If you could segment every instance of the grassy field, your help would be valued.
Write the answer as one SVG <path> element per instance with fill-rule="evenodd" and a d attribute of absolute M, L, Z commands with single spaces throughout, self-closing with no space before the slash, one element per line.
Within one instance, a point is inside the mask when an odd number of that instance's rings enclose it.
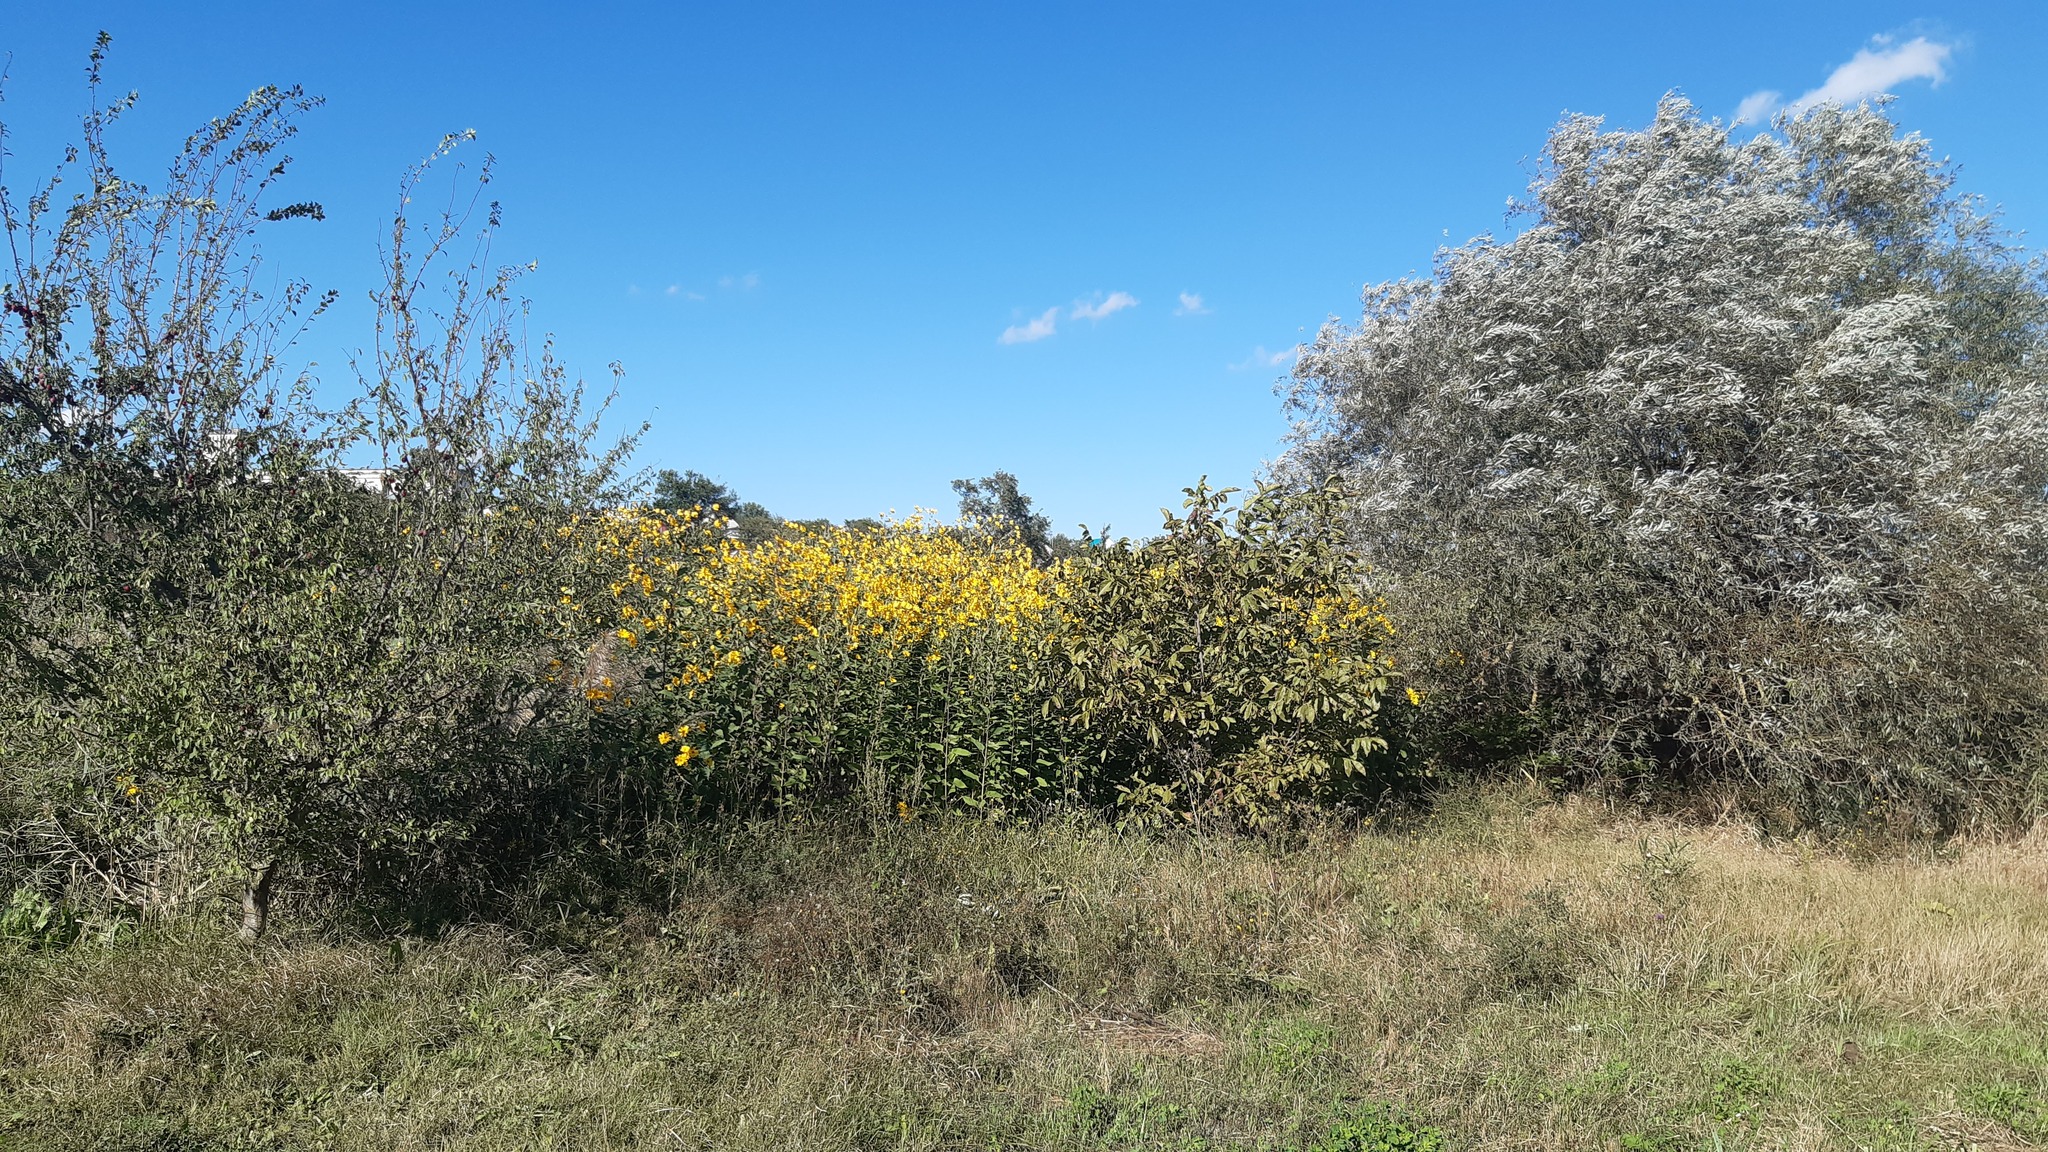
<path fill-rule="evenodd" d="M 2048 839 L 1888 848 L 1764 841 L 1743 826 L 1690 827 L 1493 792 L 1451 800 L 1426 819 L 1363 831 L 1315 830 L 1273 838 L 1124 837 L 1085 822 L 1010 827 L 921 819 L 875 832 L 820 824 L 767 825 L 679 842 L 603 901 L 567 890 L 529 895 L 513 927 L 477 923 L 417 939 L 317 928 L 293 916 L 252 949 L 213 923 L 160 927 L 114 943 L 0 957 L 0 1149 L 802 1148 L 807 1149 L 2004 1149 L 2048 1139 Z"/>

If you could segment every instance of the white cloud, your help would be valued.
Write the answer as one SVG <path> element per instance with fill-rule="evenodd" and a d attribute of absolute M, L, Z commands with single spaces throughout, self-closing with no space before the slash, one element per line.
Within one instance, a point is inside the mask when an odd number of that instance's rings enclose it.
<path fill-rule="evenodd" d="M 1783 94 L 1776 90 L 1763 90 L 1751 94 L 1742 101 L 1734 114 L 1733 124 L 1760 123 L 1768 120 L 1780 105 Z"/>
<path fill-rule="evenodd" d="M 1256 346 L 1246 359 L 1228 366 L 1232 371 L 1242 371 L 1257 368 L 1271 368 L 1289 364 L 1298 358 L 1301 346 L 1297 344 L 1278 351 L 1269 351 L 1262 345 Z"/>
<path fill-rule="evenodd" d="M 750 291 L 758 287 L 760 280 L 759 274 L 750 272 L 742 276 L 725 275 L 718 280 L 718 287 L 723 290 L 732 291 Z"/>
<path fill-rule="evenodd" d="M 1861 50 L 1848 62 L 1837 68 L 1820 87 L 1804 95 L 1790 105 L 1793 112 L 1826 101 L 1849 104 L 1886 91 L 1907 80 L 1926 79 L 1937 85 L 1946 79 L 1945 64 L 1952 52 L 1952 46 L 1931 41 L 1924 37 L 1916 38 L 1895 47 L 1887 47 L 1888 38 L 1879 38 L 1872 47 Z"/>
<path fill-rule="evenodd" d="M 675 296 L 679 294 L 681 290 L 679 285 L 675 284 L 670 284 L 665 291 L 668 296 Z"/>
<path fill-rule="evenodd" d="M 1024 325 L 1014 325 L 1005 329 L 999 338 L 999 343 L 1006 345 L 1034 342 L 1055 335 L 1059 308 L 1054 306 Z"/>
<path fill-rule="evenodd" d="M 1086 319 L 1092 321 L 1099 321 L 1119 311 L 1138 306 L 1139 300 L 1128 292 L 1116 291 L 1103 298 L 1099 293 L 1096 301 L 1076 301 L 1070 313 L 1070 319 Z"/>
<path fill-rule="evenodd" d="M 1926 79 L 1937 86 L 1947 78 L 1946 65 L 1955 47 L 1920 36 L 1896 45 L 1889 36 L 1880 36 L 1832 71 L 1825 82 L 1782 107 L 1794 114 L 1827 101 L 1847 105 L 1890 91 L 1906 81 Z M 1765 120 L 1781 107 L 1779 91 L 1757 91 L 1744 99 L 1734 115 L 1736 123 Z"/>
<path fill-rule="evenodd" d="M 1178 294 L 1178 305 L 1174 311 L 1174 315 L 1196 315 L 1207 314 L 1212 310 L 1206 306 L 1201 295 L 1184 291 Z"/>

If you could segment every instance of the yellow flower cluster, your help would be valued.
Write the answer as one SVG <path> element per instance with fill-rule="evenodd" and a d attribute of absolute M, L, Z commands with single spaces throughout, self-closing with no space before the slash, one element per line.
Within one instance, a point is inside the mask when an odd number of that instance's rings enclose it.
<path fill-rule="evenodd" d="M 1033 564 L 1028 551 L 948 528 L 920 515 L 866 530 L 787 525 L 783 534 L 756 545 L 726 540 L 693 514 L 637 510 L 605 516 L 583 526 L 601 594 L 591 598 L 598 623 L 624 646 L 638 650 L 654 671 L 654 685 L 678 696 L 686 714 L 725 675 L 757 682 L 772 668 L 779 683 L 793 675 L 821 685 L 878 678 L 885 686 L 910 669 L 993 655 L 992 645 L 1009 648 L 1050 621 L 1053 580 Z M 562 607 L 584 612 L 580 597 L 565 589 Z M 685 747 L 679 766 L 705 753 Z"/>
<path fill-rule="evenodd" d="M 1050 582 L 1022 548 L 995 548 L 917 515 L 877 530 L 817 529 L 789 524 L 786 534 L 754 546 L 731 542 L 706 531 L 693 512 L 638 511 L 605 517 L 596 523 L 595 551 L 617 573 L 606 587 L 616 607 L 618 638 L 630 646 L 656 636 L 717 640 L 722 652 L 713 658 L 735 665 L 756 648 L 786 656 L 833 630 L 851 647 L 876 642 L 898 652 L 961 632 L 996 626 L 1014 635 L 1043 616 L 1050 601 Z"/>

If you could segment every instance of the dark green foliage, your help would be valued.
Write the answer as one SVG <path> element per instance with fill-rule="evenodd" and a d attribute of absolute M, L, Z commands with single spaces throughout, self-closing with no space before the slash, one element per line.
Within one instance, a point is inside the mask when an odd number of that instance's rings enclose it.
<path fill-rule="evenodd" d="M 1232 510 L 1230 489 L 1215 491 L 1203 484 L 1188 490 L 1184 516 L 1167 515 L 1161 535 L 1139 546 L 1125 541 L 1073 557 L 1062 578 L 1060 619 L 1049 642 L 1055 707 L 1087 733 L 1116 788 L 1116 803 L 1131 817 L 1150 820 L 1175 809 L 1261 820 L 1285 800 L 1313 796 L 1337 781 L 1367 773 L 1369 760 L 1386 746 L 1376 721 L 1393 670 L 1378 650 L 1391 634 L 1355 557 L 1330 529 L 1338 506 L 1333 492 L 1262 488 Z"/>
<path fill-rule="evenodd" d="M 359 363 L 361 394 L 339 413 L 315 408 L 309 382 L 279 362 L 294 329 L 325 306 L 300 284 L 266 302 L 250 288 L 251 235 L 274 218 L 318 218 L 303 205 L 266 214 L 259 202 L 289 165 L 278 153 L 313 100 L 267 87 L 193 136 L 161 191 L 121 179 L 102 137 L 129 100 L 87 116 L 76 195 L 61 205 L 55 179 L 23 203 L 0 195 L 0 216 L 20 256 L 0 294 L 10 321 L 0 331 L 0 594 L 0 780 L 0 879 L 44 882 L 54 874 L 132 908 L 176 908 L 250 880 L 247 926 L 261 931 L 271 875 L 282 865 L 298 885 L 337 890 L 461 876 L 464 841 L 562 783 L 556 764 L 569 692 L 547 670 L 573 641 L 556 626 L 554 595 L 574 562 L 557 531 L 601 499 L 620 454 L 593 454 L 581 393 L 545 348 L 529 351 L 513 337 L 515 270 L 459 269 L 447 278 L 433 257 L 469 231 L 462 211 L 420 225 L 398 216 L 387 246 L 377 345 Z M 381 462 L 360 485 L 337 466 L 353 457 Z M 425 167 L 407 175 L 400 203 L 417 191 Z"/>
<path fill-rule="evenodd" d="M 1055 551 L 1048 517 L 1032 512 L 1032 499 L 1021 491 L 1016 476 L 1000 470 L 979 480 L 957 479 L 951 484 L 959 499 L 959 514 L 962 521 L 996 535 L 1013 535 L 1027 548 L 1038 562 L 1043 563 L 1053 558 Z"/>
<path fill-rule="evenodd" d="M 1301 1152 L 1442 1152 L 1447 1147 L 1442 1132 L 1434 1127 L 1415 1127 L 1401 1118 L 1390 1107 L 1374 1104 L 1355 1109 L 1350 1116 L 1333 1126 L 1326 1136 L 1305 1147 Z"/>
<path fill-rule="evenodd" d="M 759 503 L 744 500 L 734 491 L 721 482 L 692 470 L 679 473 L 665 468 L 658 473 L 650 504 L 654 507 L 673 512 L 694 509 L 716 521 L 726 523 L 737 538 L 756 544 L 781 530 L 783 521 Z"/>
<path fill-rule="evenodd" d="M 693 508 L 731 511 L 740 508 L 741 501 L 737 494 L 721 482 L 692 470 L 679 473 L 666 468 L 657 474 L 651 505 L 671 512 Z"/>

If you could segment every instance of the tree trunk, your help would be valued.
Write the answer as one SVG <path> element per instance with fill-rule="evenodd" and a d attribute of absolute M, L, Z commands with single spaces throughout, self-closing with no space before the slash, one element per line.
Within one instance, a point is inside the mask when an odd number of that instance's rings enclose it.
<path fill-rule="evenodd" d="M 275 872 L 275 861 L 268 861 L 249 869 L 249 876 L 242 898 L 243 917 L 238 936 L 245 941 L 252 941 L 258 938 L 266 928 L 271 896 L 270 888 Z"/>

